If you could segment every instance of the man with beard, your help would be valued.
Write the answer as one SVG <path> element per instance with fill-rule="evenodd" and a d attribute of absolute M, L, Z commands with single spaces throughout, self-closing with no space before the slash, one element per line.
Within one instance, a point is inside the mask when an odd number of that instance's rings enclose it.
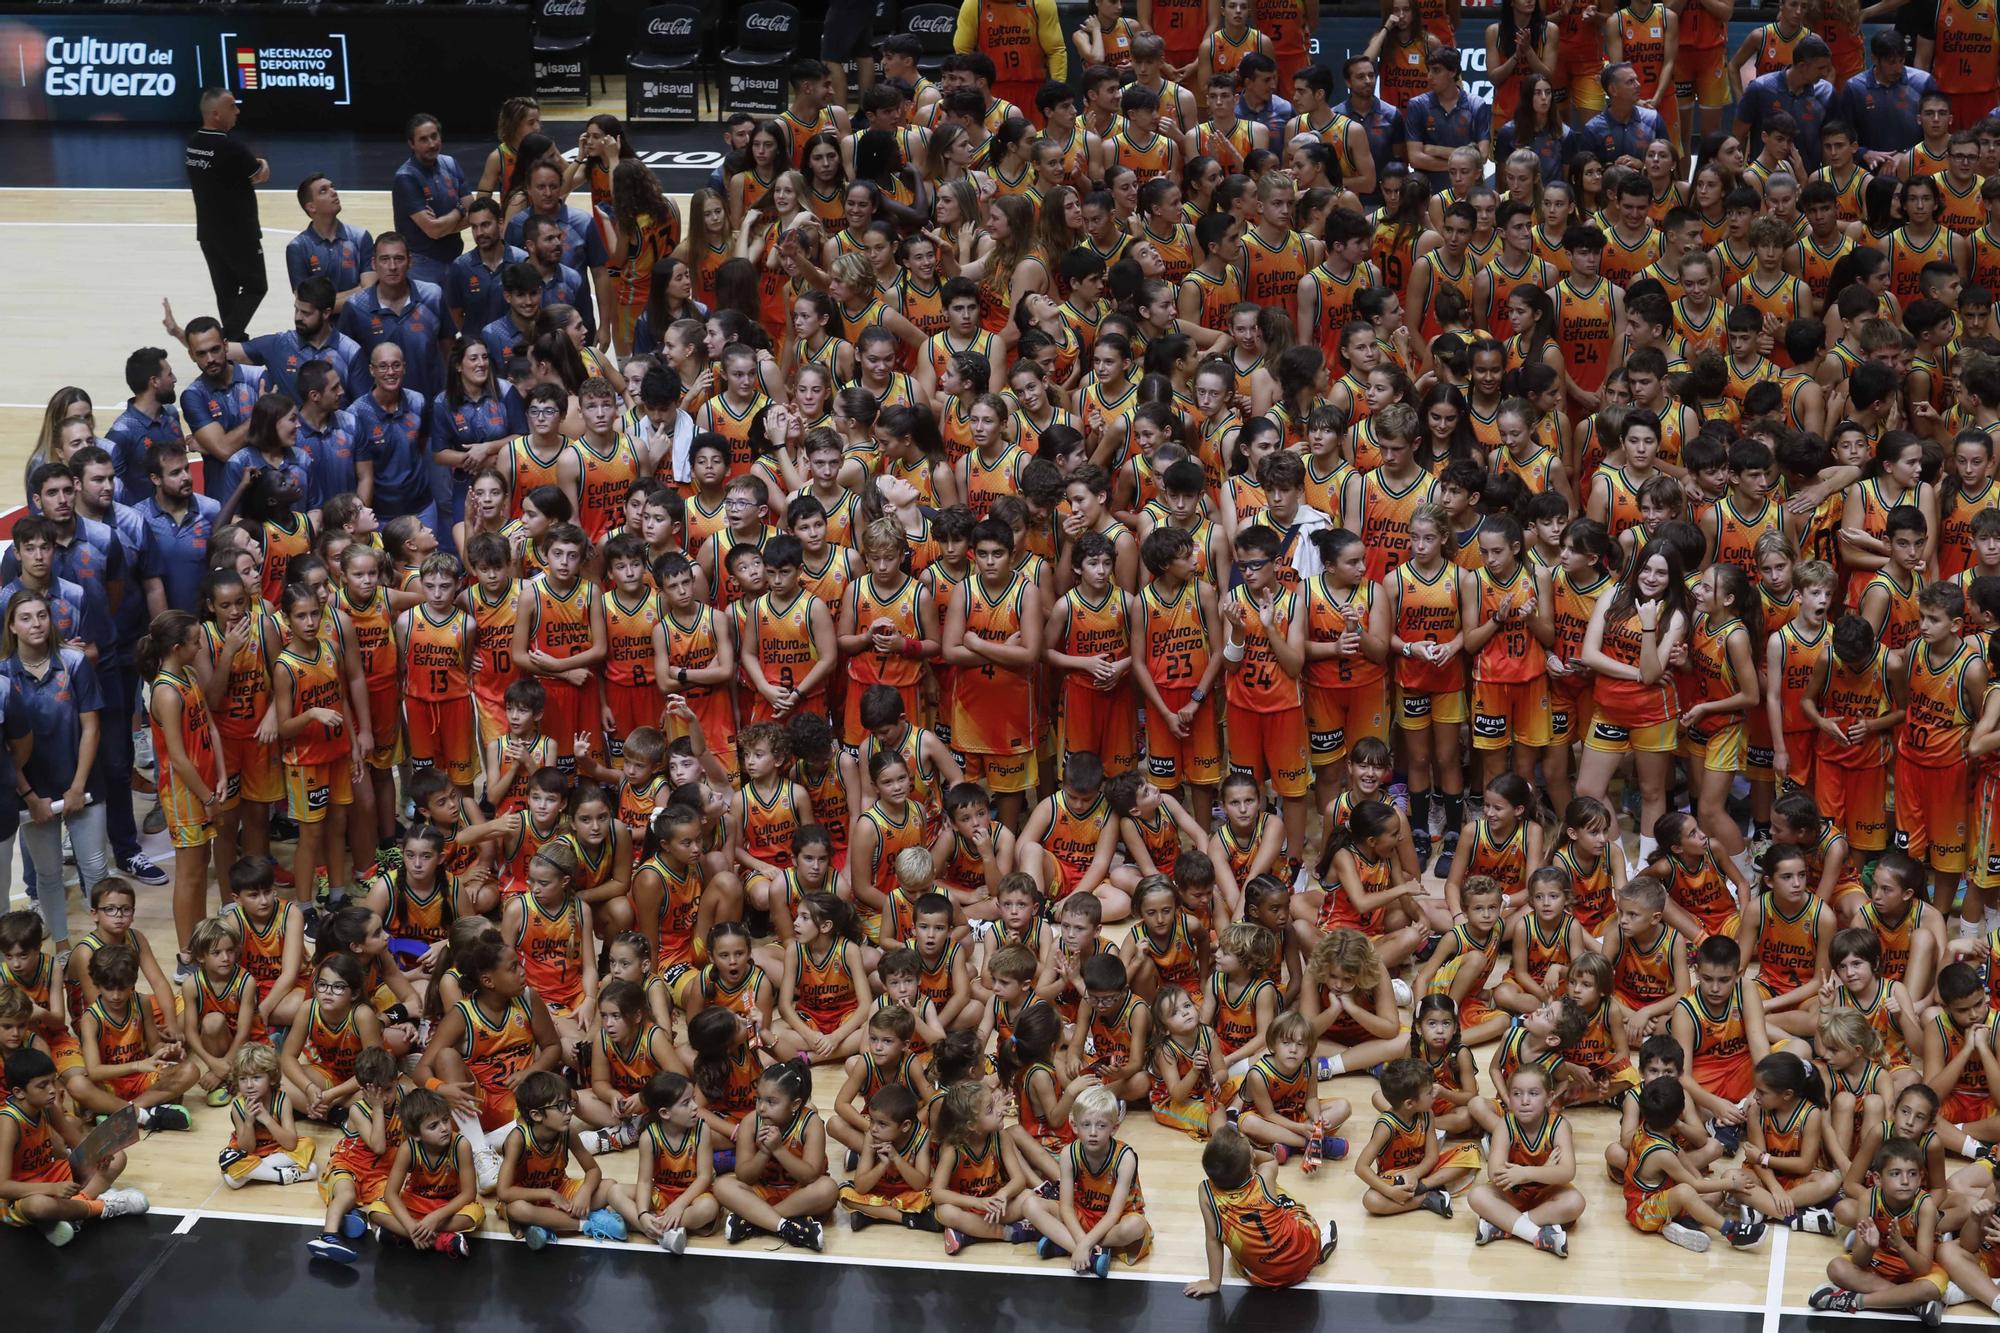
<path fill-rule="evenodd" d="M 250 414 L 260 390 L 261 370 L 232 363 L 229 346 L 219 321 L 207 315 L 191 320 L 185 331 L 187 349 L 199 375 L 182 390 L 179 401 L 185 428 L 204 461 L 210 495 L 219 489 L 221 472 L 229 457 L 241 448 L 247 433 Z"/>
<path fill-rule="evenodd" d="M 359 345 L 334 327 L 334 309 L 337 294 L 330 279 L 320 276 L 304 280 L 294 298 L 294 327 L 290 332 L 261 335 L 246 342 L 229 341 L 225 351 L 230 362 L 265 367 L 265 392 L 282 392 L 296 402 L 302 399 L 296 384 L 297 371 L 309 360 L 326 360 L 344 380 L 349 378 L 349 367 L 362 357 Z M 175 321 L 170 302 L 163 299 L 163 326 L 171 337 L 186 346 L 189 333 Z"/>
<path fill-rule="evenodd" d="M 406 138 L 412 154 L 396 171 L 392 186 L 392 217 L 394 229 L 409 239 L 411 278 L 443 286 L 451 262 L 462 252 L 464 243 L 459 233 L 468 226 L 468 208 L 474 198 L 465 175 L 453 158 L 442 153 L 442 128 L 436 116 L 420 112 L 410 119 Z"/>
<path fill-rule="evenodd" d="M 601 348 L 609 345 L 609 328 L 599 328 L 593 310 L 609 307 L 608 253 L 601 232 L 588 212 L 570 207 L 564 201 L 563 173 L 557 164 L 546 160 L 531 169 L 527 191 L 530 208 L 512 217 L 506 228 L 507 243 L 528 248 L 528 227 L 537 219 L 550 218 L 563 229 L 563 243 L 558 262 L 582 275 L 588 273 L 588 280 L 573 302 Z"/>

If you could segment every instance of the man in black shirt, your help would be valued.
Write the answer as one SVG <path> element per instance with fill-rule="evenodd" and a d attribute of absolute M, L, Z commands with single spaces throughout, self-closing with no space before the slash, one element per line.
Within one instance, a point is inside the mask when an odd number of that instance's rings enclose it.
<path fill-rule="evenodd" d="M 186 144 L 185 165 L 195 203 L 198 241 L 209 270 L 226 339 L 245 341 L 248 324 L 266 294 L 268 283 L 263 254 L 255 187 L 269 179 L 269 165 L 231 134 L 240 114 L 233 96 L 222 88 L 208 88 L 200 97 L 202 126 Z"/>

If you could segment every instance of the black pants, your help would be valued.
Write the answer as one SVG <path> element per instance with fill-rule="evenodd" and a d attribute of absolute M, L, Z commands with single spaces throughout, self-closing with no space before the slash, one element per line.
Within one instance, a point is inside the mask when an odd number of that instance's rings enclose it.
<path fill-rule="evenodd" d="M 238 242 L 202 241 L 201 249 L 209 270 L 217 304 L 217 316 L 229 341 L 241 342 L 249 337 L 248 326 L 268 290 L 261 239 Z"/>

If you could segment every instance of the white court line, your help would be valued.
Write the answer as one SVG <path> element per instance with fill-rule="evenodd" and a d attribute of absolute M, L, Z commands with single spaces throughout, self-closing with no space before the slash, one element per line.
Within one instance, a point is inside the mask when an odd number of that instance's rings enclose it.
<path fill-rule="evenodd" d="M 1783 1292 L 1788 1256 L 1790 1229 L 1778 1221 L 1767 1232 L 1771 1237 L 1769 1252 L 1771 1262 L 1763 1310 L 1762 1333 L 1777 1333 L 1782 1311 Z"/>
<path fill-rule="evenodd" d="M 1058 1278 L 1068 1276 L 1067 1270 L 953 1260 L 948 1264 L 918 1260 L 818 1254 L 793 1249 L 773 1250 L 700 1246 L 688 1249 L 684 1258 L 729 1258 L 786 1263 L 926 1272 L 959 1271 L 1001 1276 Z M 1343 1283 L 1315 1280 L 1299 1284 L 1299 1289 L 1319 1292 L 1514 1303 L 1544 1303 L 1583 1307 L 1632 1307 L 1630 1298 L 1553 1293 L 1478 1291 L 1452 1288 Z M 319 1227 L 322 1219 L 200 1208 L 157 1207 L 152 1213 L 183 1218 L 175 1234 L 180 1234 L 201 1220 L 224 1220 L 298 1227 Z M 1707 1313 L 1764 1313 L 1769 1328 L 1775 1324 L 1776 1312 L 1767 1304 L 1685 1301 L 1651 1301 L 1648 1308 Z M 654 1244 L 635 1242 L 604 1242 L 569 1236 L 554 1243 L 563 1247 L 663 1254 Z M 1113 1268 L 1113 1279 L 1184 1286 L 1201 1278 L 1202 1274 L 1123 1271 Z M 480 1242 L 523 1243 L 509 1232 L 483 1230 L 472 1234 Z M 1250 1289 L 1253 1285 L 1241 1277 L 1225 1276 L 1224 1286 Z"/>
<path fill-rule="evenodd" d="M 1907 1312 L 1866 1310 L 1851 1314 L 1815 1310 L 1809 1307 L 1784 1307 L 1778 1314 L 1809 1319 L 1862 1320 L 1880 1320 L 1899 1319 L 1898 1327 L 1916 1327 L 1908 1318 Z M 1992 1328 L 1995 1321 L 1990 1313 L 1985 1316 L 1946 1313 L 1943 1317 L 1945 1324 Z M 1979 1308 L 1974 1301 L 1973 1308 Z"/>
<path fill-rule="evenodd" d="M 66 230 L 81 228 L 112 229 L 189 229 L 197 225 L 194 221 L 180 222 L 41 221 L 37 220 L 17 220 L 13 221 L 0 221 L 0 228 L 58 228 Z M 295 236 L 299 233 L 275 227 L 261 227 L 261 231 L 268 234 L 280 235 L 287 234 Z"/>

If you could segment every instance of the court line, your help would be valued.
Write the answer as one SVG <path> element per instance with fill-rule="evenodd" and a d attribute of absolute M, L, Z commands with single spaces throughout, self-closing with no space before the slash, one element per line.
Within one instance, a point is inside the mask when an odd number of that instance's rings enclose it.
<path fill-rule="evenodd" d="M 140 222 L 15 220 L 11 221 L 0 221 L 0 228 L 57 228 L 68 230 L 82 228 L 105 229 L 146 229 L 193 228 L 198 224 L 194 221 L 180 222 Z M 277 227 L 260 227 L 263 233 L 278 235 L 298 235 Z"/>
<path fill-rule="evenodd" d="M 1790 1229 L 1779 1223 L 1766 1232 L 1772 1237 L 1769 1252 L 1771 1263 L 1767 1281 L 1762 1328 L 1762 1333 L 1777 1333 L 1782 1311 L 1784 1285 L 1788 1257 Z"/>
<path fill-rule="evenodd" d="M 1067 1277 L 1066 1270 L 1033 1268 L 1022 1265 L 951 1261 L 948 1265 L 912 1259 L 819 1254 L 792 1249 L 768 1250 L 701 1246 L 690 1248 L 684 1257 L 721 1257 L 778 1262 L 927 1272 L 962 1271 L 1000 1276 Z M 1507 1303 L 1542 1303 L 1581 1307 L 1631 1307 L 1631 1298 L 1534 1292 L 1478 1291 L 1455 1288 L 1343 1283 L 1313 1280 L 1298 1284 L 1298 1289 L 1338 1294 L 1395 1296 L 1434 1299 L 1460 1299 Z M 320 1227 L 322 1219 L 243 1212 L 223 1209 L 158 1207 L 150 1210 L 157 1215 L 182 1217 L 184 1228 L 211 1219 L 301 1227 Z M 1768 1328 L 1774 1326 L 1776 1315 L 1769 1304 L 1687 1301 L 1651 1301 L 1648 1307 L 1698 1313 L 1763 1314 Z M 1203 1278 L 1203 1274 L 1123 1271 L 1113 1268 L 1112 1279 L 1184 1286 Z M 557 1246 L 599 1250 L 614 1249 L 640 1253 L 661 1253 L 656 1245 L 637 1242 L 601 1242 L 577 1236 L 555 1240 Z M 483 1230 L 473 1234 L 481 1242 L 523 1243 L 509 1232 Z M 1224 1286 L 1249 1289 L 1254 1285 L 1243 1278 L 1225 1274 Z"/>

